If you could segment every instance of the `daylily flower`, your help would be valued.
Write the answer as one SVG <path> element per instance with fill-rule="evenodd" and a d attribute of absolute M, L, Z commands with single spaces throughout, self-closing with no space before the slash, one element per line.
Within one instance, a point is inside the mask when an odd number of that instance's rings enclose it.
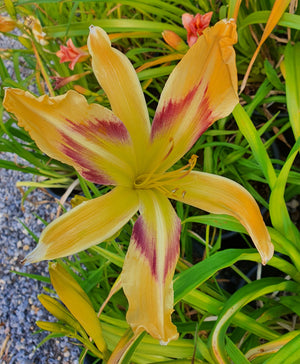
<path fill-rule="evenodd" d="M 204 33 L 176 66 L 165 85 L 151 126 L 143 93 L 135 71 L 127 57 L 112 47 L 108 36 L 101 28 L 91 26 L 88 42 L 94 73 L 110 101 L 112 111 L 97 104 L 88 104 L 85 97 L 71 90 L 64 95 L 54 97 L 42 96 L 38 98 L 20 89 L 7 89 L 3 105 L 18 118 L 19 125 L 24 126 L 41 150 L 53 158 L 74 166 L 83 177 L 95 183 L 115 186 L 110 192 L 100 197 L 82 203 L 47 226 L 41 235 L 39 244 L 25 259 L 29 263 L 71 255 L 108 239 L 120 229 L 138 212 L 121 277 L 122 286 L 129 303 L 127 320 L 135 333 L 145 330 L 163 343 L 177 338 L 178 334 L 170 319 L 173 308 L 173 291 L 172 280 L 178 258 L 181 223 L 169 199 L 183 202 L 212 213 L 231 215 L 238 219 L 247 230 L 260 253 L 264 264 L 270 259 L 273 253 L 273 246 L 258 207 L 254 199 L 243 187 L 226 178 L 192 170 L 197 159 L 193 155 L 185 166 L 177 170 L 172 167 L 192 146 L 206 129 L 218 119 L 228 116 L 238 102 L 237 91 L 237 74 L 233 44 L 237 41 L 236 27 L 233 21 L 220 21 L 214 27 L 205 29 Z"/>
<path fill-rule="evenodd" d="M 201 36 L 205 28 L 207 28 L 209 25 L 213 12 L 209 12 L 203 15 L 199 14 L 199 13 L 194 16 L 190 14 L 186 13 L 182 15 L 182 22 L 184 27 L 187 31 L 187 40 L 188 44 L 190 47 L 194 44 L 195 44 L 199 36 Z"/>
<path fill-rule="evenodd" d="M 85 51 L 86 47 L 77 48 L 73 43 L 72 39 L 67 40 L 67 46 L 61 45 L 59 51 L 55 53 L 60 59 L 60 63 L 69 62 L 70 62 L 69 67 L 73 71 L 75 66 L 77 62 L 83 62 L 88 59 L 89 55 L 89 54 L 86 50 Z"/>

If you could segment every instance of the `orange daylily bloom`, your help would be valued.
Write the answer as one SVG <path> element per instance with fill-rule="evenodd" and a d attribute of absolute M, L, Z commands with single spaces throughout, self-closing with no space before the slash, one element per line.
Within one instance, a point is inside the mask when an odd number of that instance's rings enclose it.
<path fill-rule="evenodd" d="M 86 47 L 77 48 L 73 43 L 72 39 L 67 40 L 67 46 L 61 45 L 59 51 L 55 53 L 60 59 L 60 63 L 66 62 L 70 62 L 69 67 L 72 70 L 74 70 L 75 64 L 81 62 L 83 62 L 88 59 L 89 55 L 89 54 L 85 49 Z"/>
<path fill-rule="evenodd" d="M 0 14 L 0 32 L 9 32 L 13 30 L 16 27 L 17 23 L 16 21 L 11 18 L 6 16 L 1 16 Z"/>
<path fill-rule="evenodd" d="M 112 236 L 138 212 L 121 277 L 121 283 L 129 304 L 127 319 L 136 335 L 143 329 L 164 344 L 178 337 L 177 329 L 170 319 L 173 308 L 173 288 L 172 281 L 179 254 L 181 223 L 169 199 L 184 202 L 209 212 L 234 216 L 248 231 L 261 255 L 264 265 L 273 255 L 273 246 L 258 207 L 252 196 L 240 185 L 226 178 L 192 170 L 197 159 L 193 155 L 186 166 L 176 170 L 171 167 L 185 155 L 206 129 L 217 120 L 229 115 L 238 102 L 237 89 L 237 74 L 233 44 L 237 41 L 236 26 L 233 21 L 221 21 L 211 28 L 207 28 L 174 69 L 164 88 L 151 126 L 144 96 L 134 68 L 126 56 L 112 47 L 108 35 L 99 27 L 91 27 L 88 42 L 94 73 L 110 101 L 112 111 L 97 104 L 88 104 L 84 96 L 72 91 L 57 97 L 42 96 L 38 98 L 20 89 L 7 89 L 3 105 L 18 118 L 19 125 L 24 126 L 41 150 L 50 156 L 75 167 L 82 176 L 95 183 L 115 186 L 110 192 L 100 197 L 82 203 L 47 226 L 41 235 L 39 245 L 25 258 L 29 263 L 71 255 L 106 240 Z"/>
<path fill-rule="evenodd" d="M 199 13 L 194 16 L 190 14 L 186 13 L 182 15 L 182 22 L 184 27 L 187 31 L 187 40 L 188 44 L 190 47 L 194 44 L 195 44 L 198 39 L 202 34 L 205 28 L 207 28 L 209 25 L 213 12 L 209 12 L 203 15 L 199 14 Z"/>

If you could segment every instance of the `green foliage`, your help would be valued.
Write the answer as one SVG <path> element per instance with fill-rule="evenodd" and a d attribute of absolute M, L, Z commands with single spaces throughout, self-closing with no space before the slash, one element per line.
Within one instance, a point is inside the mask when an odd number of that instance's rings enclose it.
<path fill-rule="evenodd" d="M 299 205 L 300 179 L 299 156 L 299 102 L 300 8 L 293 12 L 286 11 L 258 56 L 238 105 L 230 116 L 214 124 L 196 143 L 185 159 L 196 153 L 199 158 L 198 169 L 230 178 L 244 186 L 258 202 L 269 230 L 276 253 L 266 267 L 261 267 L 259 254 L 251 248 L 246 231 L 236 219 L 223 215 L 205 215 L 193 208 L 176 203 L 177 212 L 182 221 L 181 253 L 174 282 L 175 308 L 173 319 L 180 334 L 180 339 L 163 346 L 146 334 L 133 339 L 125 317 L 127 302 L 122 291 L 117 291 L 110 299 L 100 316 L 103 333 L 108 349 L 112 352 L 121 339 L 129 345 L 123 357 L 123 363 L 191 363 L 296 363 L 300 355 L 299 315 L 300 295 L 300 251 L 299 216 L 291 214 L 293 202 Z M 231 17 L 238 1 L 178 0 L 65 1 L 45 0 L 5 0 L 4 9 L 12 18 L 18 17 L 19 36 L 9 32 L 3 35 L 19 41 L 18 49 L 0 49 L 0 99 L 4 98 L 4 87 L 16 87 L 42 94 L 47 93 L 58 95 L 75 88 L 85 95 L 90 103 L 97 102 L 108 108 L 109 103 L 91 71 L 90 61 L 76 64 L 73 72 L 55 54 L 70 37 L 78 48 L 86 46 L 89 24 L 99 25 L 112 35 L 113 45 L 124 52 L 134 65 L 146 96 L 149 113 L 152 118 L 164 83 L 182 55 L 163 41 L 161 33 L 165 30 L 172 30 L 186 41 L 186 32 L 181 23 L 181 14 L 214 11 L 212 24 L 229 11 Z M 5 115 L 0 103 L 0 152 L 13 153 L 20 158 L 16 162 L 0 159 L 0 167 L 33 174 L 32 182 L 19 182 L 18 186 L 27 189 L 24 198 L 36 187 L 67 189 L 72 186 L 87 199 L 95 198 L 107 192 L 107 187 L 96 186 L 82 178 L 72 168 L 44 155 L 26 132 L 17 126 L 13 117 Z M 130 221 L 118 234 L 105 243 L 61 261 L 62 265 L 77 281 L 88 295 L 96 313 L 107 298 L 121 271 L 134 221 Z M 262 33 L 271 11 L 272 1 L 241 2 L 237 20 L 239 39 L 236 46 L 238 75 L 242 79 Z M 65 335 L 80 340 L 83 348 L 81 359 L 88 351 L 96 357 L 101 356 L 78 321 L 54 296 L 54 292 L 47 288 L 49 295 L 38 296 L 46 308 L 59 320 L 55 323 L 37 323 L 40 329 L 52 332 L 44 341 Z M 39 44 L 24 21 L 29 15 L 40 20 L 48 45 Z M 54 76 L 64 78 L 85 73 L 82 77 L 56 89 Z M 235 233 L 240 245 L 234 249 L 226 249 L 234 237 L 225 238 L 228 231 Z M 11 78 L 5 63 L 6 58 L 12 61 L 15 78 Z M 48 278 L 22 273 L 17 273 L 23 275 L 49 283 Z M 26 77 L 21 70 L 24 64 L 27 70 Z M 249 273 L 256 270 L 256 276 Z"/>

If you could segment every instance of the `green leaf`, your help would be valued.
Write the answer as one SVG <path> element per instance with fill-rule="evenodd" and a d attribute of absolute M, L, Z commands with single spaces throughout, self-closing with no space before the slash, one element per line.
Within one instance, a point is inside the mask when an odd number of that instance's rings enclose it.
<path fill-rule="evenodd" d="M 266 294 L 275 292 L 276 291 L 283 291 L 300 292 L 300 285 L 294 282 L 274 277 L 269 278 L 264 278 L 260 280 L 252 282 L 236 291 L 226 302 L 220 315 L 210 336 L 211 346 L 213 354 L 218 362 L 229 363 L 227 354 L 225 348 L 225 342 L 226 332 L 234 315 L 244 306 L 248 303 Z M 279 362 L 283 363 L 284 361 Z"/>
<path fill-rule="evenodd" d="M 269 342 L 255 347 L 250 349 L 246 354 L 246 356 L 251 362 L 256 363 L 265 363 L 268 361 L 264 361 L 268 358 L 273 354 L 283 347 L 290 341 L 297 336 L 299 336 L 300 332 L 300 331 L 295 330 L 297 331 L 292 331 L 280 336 L 278 339 L 273 340 Z"/>
<path fill-rule="evenodd" d="M 276 354 L 272 355 L 269 359 L 264 362 L 266 364 L 283 364 L 281 363 L 295 364 L 299 363 L 300 353 L 300 335 L 297 335 L 295 338 L 290 341 L 279 350 Z"/>
<path fill-rule="evenodd" d="M 233 111 L 233 115 L 238 125 L 239 129 L 247 140 L 249 144 L 255 158 L 258 163 L 262 169 L 265 177 L 266 178 L 271 189 L 273 188 L 276 181 L 276 175 L 273 167 L 269 157 L 267 153 L 263 143 L 259 136 L 259 135 L 247 113 L 239 103 Z"/>
<path fill-rule="evenodd" d="M 294 312 L 299 316 L 300 316 L 300 296 L 283 296 L 281 297 L 280 298 L 280 303 L 281 303 L 292 310 Z"/>
<path fill-rule="evenodd" d="M 298 247 L 300 239 L 300 234 L 298 230 L 291 220 L 285 203 L 284 196 L 285 188 L 289 172 L 291 168 L 295 158 L 300 150 L 300 136 L 297 142 L 292 149 L 288 156 L 286 161 L 279 174 L 277 180 L 274 185 L 270 196 L 270 200 L 269 207 L 271 220 L 273 225 L 279 232 L 288 237 L 290 241 L 294 242 L 295 246 Z"/>
<path fill-rule="evenodd" d="M 226 336 L 226 350 L 233 363 L 245 364 L 249 364 L 250 363 L 248 360 L 235 344 L 231 341 L 229 337 Z"/>
<path fill-rule="evenodd" d="M 186 295 L 183 300 L 186 303 L 197 310 L 201 314 L 209 314 L 218 317 L 223 307 L 223 303 L 198 290 L 194 290 Z M 242 312 L 238 312 L 232 319 L 233 324 L 257 336 L 269 340 L 277 339 L 280 335 L 275 331 L 269 328 L 265 325 L 258 322 L 253 318 L 248 316 Z"/>
<path fill-rule="evenodd" d="M 187 270 L 182 272 L 178 275 L 176 277 L 174 281 L 174 299 L 175 303 L 179 302 L 186 295 L 209 279 L 212 276 L 220 270 L 230 266 L 234 264 L 238 261 L 245 260 L 259 262 L 260 258 L 259 254 L 253 250 L 249 249 L 227 249 L 229 250 L 220 251 L 193 266 Z M 290 264 L 278 257 L 274 256 L 268 263 L 268 264 L 284 271 L 288 271 L 294 275 L 298 273 L 296 269 Z"/>
<path fill-rule="evenodd" d="M 133 19 L 94 19 L 92 25 L 99 26 L 109 33 L 113 32 L 134 31 L 147 31 L 151 32 L 160 33 L 166 30 L 171 30 L 178 34 L 179 36 L 183 37 L 187 34 L 183 27 L 176 26 L 171 24 L 153 21 Z M 79 23 L 72 23 L 69 28 L 68 35 L 69 37 L 80 36 L 89 34 L 89 27 L 91 24 L 91 22 L 83 22 Z M 66 36 L 66 30 L 69 24 L 59 24 L 61 25 L 50 26 L 44 27 L 43 30 L 47 35 L 55 38 L 62 37 Z"/>
<path fill-rule="evenodd" d="M 4 0 L 5 5 L 6 9 L 10 16 L 14 19 L 16 19 L 16 11 L 13 3 L 12 0 Z"/>
<path fill-rule="evenodd" d="M 47 283 L 51 283 L 49 277 L 45 277 L 37 274 L 31 274 L 22 272 L 18 272 L 18 271 L 13 270 L 10 272 L 24 277 L 30 278 L 41 282 Z"/>
<path fill-rule="evenodd" d="M 239 27 L 239 31 L 248 26 L 254 24 L 267 23 L 268 20 L 271 13 L 271 11 L 256 11 L 247 16 L 241 23 Z M 284 27 L 289 27 L 295 29 L 300 30 L 300 16 L 295 14 L 292 14 L 285 12 L 282 16 L 278 23 L 278 25 L 280 25 Z"/>
<path fill-rule="evenodd" d="M 300 136 L 300 92 L 299 88 L 300 80 L 300 66 L 299 62 L 300 56 L 300 43 L 297 43 L 293 46 L 289 43 L 286 47 L 284 55 L 285 57 L 284 62 L 286 74 L 285 76 L 286 80 L 287 105 L 290 121 L 294 135 L 296 141 Z"/>
<path fill-rule="evenodd" d="M 254 111 L 257 107 L 258 105 L 264 102 L 265 98 L 269 93 L 272 89 L 273 87 L 270 83 L 268 79 L 266 79 L 259 87 L 255 94 L 254 98 L 252 100 L 249 104 L 245 106 L 245 110 L 246 110 L 248 115 L 251 116 Z"/>
<path fill-rule="evenodd" d="M 277 73 L 273 67 L 267 59 L 265 59 L 264 64 L 265 71 L 268 79 L 273 86 L 278 90 L 283 91 L 285 91 L 285 87 L 284 86 L 280 80 Z"/>

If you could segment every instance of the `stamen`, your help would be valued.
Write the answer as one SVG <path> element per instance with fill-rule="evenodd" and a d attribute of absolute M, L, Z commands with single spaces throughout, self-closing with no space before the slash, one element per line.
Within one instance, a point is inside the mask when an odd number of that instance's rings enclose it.
<path fill-rule="evenodd" d="M 151 189 L 153 188 L 158 189 L 168 194 L 170 193 L 168 189 L 163 185 L 169 184 L 183 178 L 189 174 L 195 166 L 197 161 L 198 156 L 193 154 L 189 160 L 188 164 L 174 171 L 156 174 L 151 173 L 142 175 L 138 177 L 134 183 L 134 187 L 140 189 Z M 176 187 L 175 189 L 170 192 L 174 193 L 177 191 Z"/>

